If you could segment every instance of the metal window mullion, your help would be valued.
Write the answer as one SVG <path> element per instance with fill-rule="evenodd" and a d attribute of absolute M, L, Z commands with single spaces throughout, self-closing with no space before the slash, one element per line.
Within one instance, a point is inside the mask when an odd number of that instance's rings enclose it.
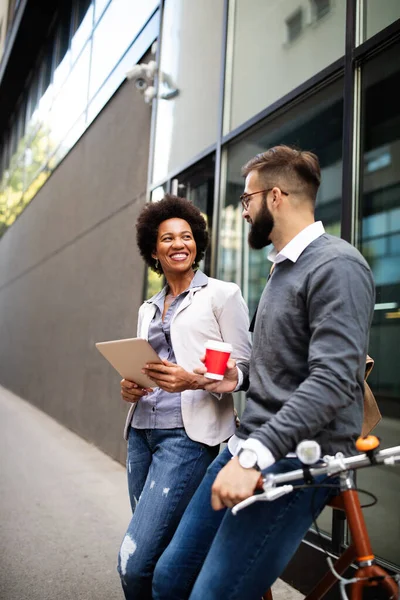
<path fill-rule="evenodd" d="M 156 73 L 153 84 L 157 92 L 155 97 L 152 102 L 151 109 L 150 137 L 149 142 L 148 167 L 147 174 L 146 197 L 146 202 L 150 202 L 153 187 L 151 186 L 153 174 L 155 143 L 156 128 L 158 101 L 158 74 L 160 67 L 160 63 L 162 39 L 162 34 L 164 14 L 165 0 L 161 0 L 159 7 L 160 14 L 159 21 L 159 27 L 157 41 L 155 60 L 157 65 Z M 144 271 L 142 295 L 143 300 L 147 299 L 148 288 L 149 268 L 145 267 Z M 166 192 L 170 193 L 171 182 L 169 178 L 165 183 L 166 187 Z"/>
<path fill-rule="evenodd" d="M 212 221 L 211 250 L 210 273 L 211 277 L 215 277 L 218 269 L 218 262 L 219 254 L 218 249 L 220 217 L 223 204 L 221 200 L 224 182 L 222 178 L 223 157 L 222 156 L 222 144 L 224 120 L 224 103 L 225 87 L 226 65 L 229 15 L 229 0 L 224 0 L 223 15 L 221 63 L 218 116 L 218 125 L 215 164 L 214 195 L 213 217 Z"/>
<path fill-rule="evenodd" d="M 236 4 L 236 0 L 229 0 L 229 5 L 226 26 L 226 41 L 225 62 L 224 66 L 225 70 L 224 75 L 224 87 L 223 110 L 223 124 L 222 129 L 223 133 L 230 131 L 230 127 L 232 115 L 233 77 L 233 64 L 234 42 L 235 24 Z M 230 14 L 232 18 L 228 18 Z"/>
<path fill-rule="evenodd" d="M 154 189 L 154 184 L 152 187 L 154 162 L 155 144 L 158 106 L 159 100 L 158 96 L 159 78 L 159 73 L 161 66 L 162 31 L 163 29 L 164 14 L 165 8 L 165 0 L 161 0 L 159 8 L 160 13 L 159 22 L 159 29 L 156 50 L 155 61 L 157 65 L 156 72 L 153 84 L 156 90 L 156 95 L 152 102 L 152 108 L 150 129 L 149 152 L 148 166 L 147 183 L 147 190 L 146 197 L 149 202 L 151 195 L 151 190 Z M 167 191 L 169 191 L 170 183 L 166 183 L 168 187 Z"/>
<path fill-rule="evenodd" d="M 92 72 L 93 48 L 93 43 L 94 39 L 93 36 L 95 21 L 95 4 L 92 0 L 91 5 L 93 6 L 92 19 L 92 23 L 91 32 L 85 44 L 84 45 L 84 49 L 89 42 L 90 44 L 89 67 L 87 82 L 86 106 L 85 113 L 85 126 L 88 122 L 89 109 L 90 99 L 90 87 Z"/>
<path fill-rule="evenodd" d="M 345 65 L 344 76 L 344 99 L 343 132 L 342 159 L 343 164 L 342 183 L 341 224 L 341 237 L 350 242 L 352 241 L 354 224 L 353 213 L 353 195 L 354 191 L 353 180 L 354 173 L 353 160 L 354 138 L 353 139 L 355 121 L 354 109 L 355 77 L 353 57 L 353 50 L 355 46 L 356 26 L 356 0 L 347 0 L 346 13 Z"/>
<path fill-rule="evenodd" d="M 360 65 L 355 65 L 353 76 L 353 131 L 352 135 L 353 139 L 352 158 L 352 179 L 351 202 L 351 234 L 349 242 L 358 247 L 360 239 L 361 224 L 360 217 L 360 195 L 362 171 L 362 152 L 361 141 L 362 137 L 361 126 L 361 95 L 362 91 L 361 87 L 361 83 L 362 74 Z"/>

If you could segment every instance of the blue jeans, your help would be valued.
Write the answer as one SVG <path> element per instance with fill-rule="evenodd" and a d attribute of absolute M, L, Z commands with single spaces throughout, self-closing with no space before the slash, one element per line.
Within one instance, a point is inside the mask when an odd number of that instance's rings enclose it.
<path fill-rule="evenodd" d="M 332 494 L 332 489 L 322 488 L 299 489 L 272 502 L 258 502 L 244 509 L 234 517 L 229 509 L 214 512 L 210 503 L 212 485 L 219 471 L 232 457 L 227 447 L 211 465 L 190 503 L 170 544 L 158 561 L 153 578 L 153 600 L 206 600 L 259 600 L 263 594 L 281 574 L 303 539 L 312 522 L 312 510 L 318 515 Z M 299 468 L 301 463 L 296 459 L 284 458 L 265 471 L 265 473 L 280 473 Z"/>
<path fill-rule="evenodd" d="M 131 428 L 129 433 L 127 461 L 128 485 L 133 515 L 119 553 L 118 568 L 125 596 L 129 600 L 151 599 L 152 578 L 155 564 L 172 537 L 184 511 L 210 464 L 218 454 L 219 446 L 210 447 L 190 439 L 183 428 L 170 429 L 143 430 Z"/>

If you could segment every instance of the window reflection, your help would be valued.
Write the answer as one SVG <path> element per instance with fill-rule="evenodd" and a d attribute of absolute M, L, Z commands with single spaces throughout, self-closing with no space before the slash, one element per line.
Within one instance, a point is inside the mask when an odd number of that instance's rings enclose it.
<path fill-rule="evenodd" d="M 178 178 L 172 181 L 172 188 L 177 187 L 172 192 L 191 201 L 194 205 L 198 207 L 206 221 L 211 243 L 213 229 L 213 213 L 214 191 L 215 165 L 215 155 L 212 154 L 189 169 L 178 176 Z M 211 251 L 210 247 L 199 267 L 209 276 L 211 267 Z"/>
<path fill-rule="evenodd" d="M 223 0 L 202 0 L 202 2 L 187 2 L 183 0 L 166 0 L 164 8 L 163 19 L 162 45 L 160 61 L 161 71 L 169 76 L 180 91 L 178 97 L 168 100 L 162 99 L 158 101 L 152 181 L 155 183 L 166 178 L 171 171 L 177 170 L 216 142 L 218 127 L 218 99 L 220 84 L 221 60 L 221 39 L 223 20 Z"/>
<path fill-rule="evenodd" d="M 364 18 L 365 28 L 363 41 L 371 37 L 395 21 L 400 18 L 400 2 L 397 0 L 381 0 L 378 2 L 375 0 L 364 0 Z"/>
<path fill-rule="evenodd" d="M 85 109 L 87 102 L 87 91 L 89 70 L 90 50 L 90 44 L 88 44 L 80 56 L 65 84 L 55 99 L 50 116 L 52 145 L 56 147 L 60 144 L 74 123 Z"/>
<path fill-rule="evenodd" d="M 126 73 L 143 55 L 148 50 L 148 43 L 145 36 L 139 35 L 134 44 L 127 50 L 122 58 L 115 67 L 96 93 L 89 105 L 88 112 L 88 124 L 94 119 L 110 98 L 125 77 Z M 157 22 L 152 23 L 155 32 L 157 28 Z"/>
<path fill-rule="evenodd" d="M 75 30 L 72 36 L 71 43 L 71 61 L 74 62 L 79 54 L 92 31 L 93 23 L 93 6 L 90 2 L 90 0 L 81 0 L 78 4 L 75 17 L 76 21 Z"/>
<path fill-rule="evenodd" d="M 282 0 L 231 0 L 229 8 L 229 24 L 230 40 L 228 46 L 231 50 L 230 61 L 232 65 L 227 72 L 224 125 L 224 133 L 229 132 L 271 104 L 344 55 L 345 49 L 345 36 L 346 2 L 341 1 L 303 0 L 296 3 Z"/>
<path fill-rule="evenodd" d="M 323 221 L 326 230 L 331 234 L 340 235 L 341 192 L 342 178 L 342 134 L 343 118 L 342 81 L 338 82 L 291 110 L 286 111 L 278 117 L 247 135 L 238 143 L 233 144 L 228 150 L 227 179 L 224 207 L 221 218 L 221 238 L 219 264 L 219 275 L 224 279 L 236 282 L 244 288 L 251 315 L 254 312 L 268 275 L 270 267 L 267 257 L 269 250 L 255 251 L 248 248 L 247 239 L 248 225 L 244 223 L 239 197 L 243 192 L 244 182 L 241 176 L 241 168 L 250 158 L 274 145 L 282 143 L 293 145 L 315 152 L 319 157 L 322 174 L 322 183 L 317 196 L 316 219 Z"/>
<path fill-rule="evenodd" d="M 70 12 L 62 11 L 62 17 L 43 47 L 42 62 L 30 73 L 24 98 L 17 107 L 11 125 L 1 141 L 0 169 L 0 236 L 16 217 L 81 135 L 124 79 L 127 71 L 147 51 L 150 37 L 155 36 L 158 29 L 158 12 L 140 35 L 135 39 L 159 4 L 158 0 L 131 0 L 73 0 Z M 96 20 L 100 24 L 104 22 L 98 20 L 104 8 L 105 20 L 97 40 L 101 45 L 94 58 L 94 81 L 91 89 L 98 92 L 88 107 L 88 92 L 92 35 Z"/>
<path fill-rule="evenodd" d="M 165 284 L 165 278 L 159 275 L 149 268 L 146 269 L 145 293 L 145 297 L 149 298 L 153 296 L 158 293 L 162 289 Z M 151 202 L 156 202 L 162 199 L 167 191 L 167 185 L 165 184 L 156 188 L 151 192 Z"/>
<path fill-rule="evenodd" d="M 398 60 L 400 46 L 396 45 L 366 65 L 363 76 L 364 84 L 364 98 L 362 116 L 364 146 L 363 150 L 362 207 L 360 227 L 360 248 L 372 268 L 376 285 L 376 303 L 370 339 L 370 354 L 375 360 L 375 366 L 369 378 L 369 383 L 377 399 L 383 418 L 375 433 L 380 436 L 384 447 L 398 444 L 400 432 L 400 373 L 399 369 L 400 353 L 399 348 L 400 330 L 400 108 L 393 91 L 400 83 L 400 70 Z M 400 564 L 400 549 L 394 531 L 399 531 L 399 516 L 397 503 L 398 491 L 398 473 L 393 470 L 378 467 L 366 475 L 360 472 L 360 486 L 373 491 L 379 488 L 379 503 L 365 514 L 375 552 L 387 560 Z M 382 10 L 388 5 L 382 2 Z"/>
<path fill-rule="evenodd" d="M 55 91 L 57 91 L 65 80 L 69 72 L 71 64 L 71 58 L 69 48 L 71 23 L 69 14 L 68 19 L 67 19 L 59 25 L 56 40 L 56 59 L 53 80 Z"/>
<path fill-rule="evenodd" d="M 94 95 L 127 48 L 144 23 L 158 5 L 158 0 L 148 0 L 144 3 L 140 0 L 114 0 L 108 7 L 93 34 L 93 49 L 90 88 L 90 99 Z"/>
<path fill-rule="evenodd" d="M 160 186 L 156 188 L 151 192 L 151 202 L 157 202 L 163 199 L 165 192 L 164 186 Z"/>
<path fill-rule="evenodd" d="M 24 164 L 24 174 L 23 185 L 24 189 L 28 186 L 37 175 L 38 172 L 44 167 L 47 162 L 48 154 L 48 136 L 47 131 L 42 127 L 37 133 L 34 139 L 30 142 L 25 151 Z"/>

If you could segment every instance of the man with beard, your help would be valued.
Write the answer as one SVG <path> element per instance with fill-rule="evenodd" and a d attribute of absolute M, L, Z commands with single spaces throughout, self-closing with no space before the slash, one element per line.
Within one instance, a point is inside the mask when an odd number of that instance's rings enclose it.
<path fill-rule="evenodd" d="M 280 575 L 296 550 L 316 515 L 323 509 L 333 490 L 325 487 L 297 489 L 273 502 L 253 504 L 234 517 L 230 511 L 233 506 L 254 493 L 260 474 L 280 473 L 301 467 L 294 453 L 299 442 L 305 439 L 318 441 L 323 455 L 340 451 L 347 455 L 356 453 L 354 442 L 362 430 L 364 375 L 369 333 L 375 302 L 374 282 L 368 264 L 357 250 L 345 241 L 325 233 L 322 223 L 314 220 L 314 210 L 320 179 L 319 159 L 312 153 L 278 145 L 255 157 L 244 166 L 245 192 L 241 197 L 244 218 L 250 223 L 249 244 L 257 250 L 272 243 L 274 247 L 268 257 L 276 265 L 261 296 L 255 322 L 246 406 L 237 433 L 230 439 L 227 447 L 213 462 L 187 509 L 172 541 L 160 559 L 154 574 L 153 597 L 157 599 L 221 600 L 259 599 Z M 235 389 L 238 381 L 236 369 L 232 363 L 222 382 L 206 384 L 206 388 L 215 392 Z"/>

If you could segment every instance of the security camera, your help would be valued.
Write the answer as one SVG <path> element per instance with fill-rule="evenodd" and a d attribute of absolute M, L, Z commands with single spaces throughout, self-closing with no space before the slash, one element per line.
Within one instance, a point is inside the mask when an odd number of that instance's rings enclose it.
<path fill-rule="evenodd" d="M 144 91 L 148 87 L 148 83 L 146 79 L 142 77 L 138 77 L 135 81 L 134 84 L 137 90 Z"/>
<path fill-rule="evenodd" d="M 151 61 L 148 63 L 143 63 L 135 65 L 128 71 L 126 75 L 128 79 L 138 80 L 143 79 L 148 82 L 152 82 L 154 78 L 157 68 L 155 61 Z"/>
<path fill-rule="evenodd" d="M 137 89 L 144 95 L 144 99 L 146 103 L 150 104 L 158 92 L 154 86 L 155 75 L 159 74 L 159 82 L 163 88 L 160 94 L 160 98 L 165 99 L 169 99 L 173 98 L 179 94 L 179 90 L 174 84 L 171 77 L 163 72 L 158 73 L 156 61 L 152 60 L 147 63 L 141 63 L 133 66 L 126 74 L 126 75 L 129 80 L 133 80 L 136 89 Z"/>
<path fill-rule="evenodd" d="M 146 88 L 148 84 L 147 65 L 143 64 L 137 64 L 132 67 L 126 74 L 126 75 L 129 80 L 133 80 L 137 89 L 142 90 Z"/>

